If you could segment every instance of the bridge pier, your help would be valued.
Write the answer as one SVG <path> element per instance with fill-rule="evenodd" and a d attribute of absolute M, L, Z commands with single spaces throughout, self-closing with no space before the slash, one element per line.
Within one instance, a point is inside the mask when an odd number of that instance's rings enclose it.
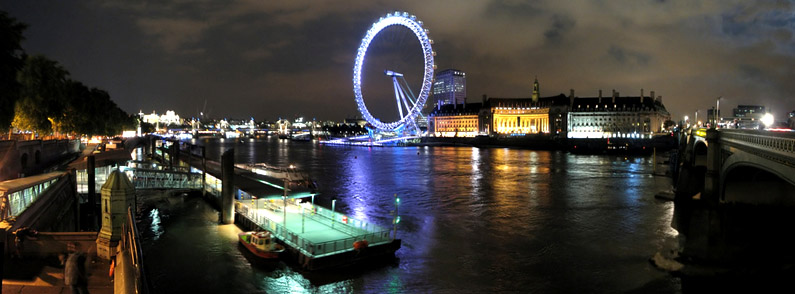
<path fill-rule="evenodd" d="M 704 184 L 704 192 L 701 197 L 702 201 L 707 201 L 712 204 L 718 204 L 721 198 L 720 195 L 720 179 L 721 157 L 721 151 L 720 144 L 718 141 L 718 131 L 714 129 L 711 129 L 706 131 L 707 149 L 707 167 Z"/>
<path fill-rule="evenodd" d="M 234 149 L 229 149 L 223 153 L 221 162 L 222 176 L 221 215 L 220 213 L 221 218 L 220 223 L 225 224 L 232 224 L 234 221 L 234 189 L 235 191 L 234 182 Z"/>

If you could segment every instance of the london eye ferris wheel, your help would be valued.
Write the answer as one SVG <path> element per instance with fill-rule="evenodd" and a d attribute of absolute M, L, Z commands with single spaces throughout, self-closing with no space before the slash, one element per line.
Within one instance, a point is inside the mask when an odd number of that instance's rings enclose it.
<path fill-rule="evenodd" d="M 382 17 L 372 25 L 363 38 L 357 52 L 354 65 L 353 76 L 353 88 L 358 110 L 366 121 L 380 131 L 395 132 L 405 130 L 407 126 L 414 130 L 418 130 L 416 120 L 425 104 L 431 91 L 435 68 L 434 61 L 435 54 L 431 46 L 433 42 L 428 35 L 428 31 L 423 28 L 423 23 L 414 16 L 404 12 L 395 12 Z M 368 50 L 378 34 L 394 26 L 410 30 L 419 42 L 422 54 L 422 67 L 421 72 L 396 72 L 400 65 L 388 64 L 383 69 L 383 73 L 392 80 L 396 109 L 390 110 L 398 117 L 393 121 L 385 122 L 373 115 L 366 105 L 362 90 L 363 86 L 363 69 L 366 60 L 369 60 Z M 421 73 L 422 77 L 417 97 L 414 96 L 414 91 L 405 77 L 409 76 L 418 77 Z"/>

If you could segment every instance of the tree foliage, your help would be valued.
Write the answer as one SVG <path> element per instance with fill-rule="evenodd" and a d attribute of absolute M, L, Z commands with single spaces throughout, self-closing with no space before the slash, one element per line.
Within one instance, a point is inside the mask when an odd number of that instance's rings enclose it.
<path fill-rule="evenodd" d="M 121 134 L 124 129 L 133 129 L 136 125 L 135 119 L 119 108 L 111 99 L 109 94 L 103 90 L 89 87 L 78 81 L 71 80 L 68 71 L 57 62 L 40 55 L 26 56 L 20 47 L 20 43 L 24 38 L 22 33 L 27 26 L 11 18 L 6 12 L 0 11 L 0 79 L 0 130 L 7 130 L 9 125 L 19 130 L 30 131 L 41 134 L 104 135 L 109 136 Z"/>
<path fill-rule="evenodd" d="M 50 60 L 40 55 L 26 57 L 23 67 L 17 74 L 17 80 L 20 85 L 20 95 L 15 106 L 15 116 L 12 124 L 16 129 L 29 130 L 39 133 L 49 133 L 53 131 L 58 132 L 62 131 L 57 128 L 60 124 L 64 104 L 66 84 L 69 73 L 55 61 Z"/>
<path fill-rule="evenodd" d="M 14 114 L 15 103 L 19 94 L 19 85 L 16 80 L 17 73 L 22 66 L 23 54 L 21 43 L 24 39 L 23 32 L 28 26 L 9 16 L 6 12 L 0 10 L 0 131 L 5 131 L 10 127 Z"/>

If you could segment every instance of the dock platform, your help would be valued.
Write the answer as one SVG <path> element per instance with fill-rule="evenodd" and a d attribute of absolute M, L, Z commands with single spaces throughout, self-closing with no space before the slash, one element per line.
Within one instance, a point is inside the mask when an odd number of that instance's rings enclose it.
<path fill-rule="evenodd" d="M 271 232 L 274 237 L 287 248 L 288 256 L 307 270 L 317 270 L 377 260 L 394 258 L 394 254 L 401 246 L 401 240 L 396 238 L 396 232 L 392 229 L 365 222 L 311 203 L 300 201 L 309 197 L 306 193 L 288 193 L 285 197 L 282 183 L 266 182 L 250 171 L 236 167 L 234 172 L 235 200 L 235 223 L 245 230 L 265 230 Z M 196 156 L 183 151 L 180 157 L 180 165 L 189 166 L 192 172 L 205 173 L 205 181 L 204 193 L 220 204 L 222 173 L 221 163 L 209 159 L 197 160 Z M 356 241 L 366 241 L 367 247 L 353 248 Z M 159 150 L 161 156 L 167 156 L 166 150 Z"/>

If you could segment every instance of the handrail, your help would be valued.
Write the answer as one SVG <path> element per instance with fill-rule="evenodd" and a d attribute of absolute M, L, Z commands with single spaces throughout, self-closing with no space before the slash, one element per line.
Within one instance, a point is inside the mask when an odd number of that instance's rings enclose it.
<path fill-rule="evenodd" d="M 139 241 L 140 235 L 136 226 L 135 216 L 131 207 L 128 206 L 127 211 L 127 220 L 122 229 L 123 230 L 122 239 L 122 249 L 127 249 L 131 256 L 132 264 L 135 269 L 136 285 L 136 293 L 148 294 L 150 288 L 148 282 L 146 273 L 144 269 L 143 252 Z"/>
<path fill-rule="evenodd" d="M 721 132 L 721 138 L 733 139 L 755 145 L 757 145 L 776 150 L 788 153 L 795 153 L 795 138 L 789 138 L 749 133 L 727 132 Z"/>

